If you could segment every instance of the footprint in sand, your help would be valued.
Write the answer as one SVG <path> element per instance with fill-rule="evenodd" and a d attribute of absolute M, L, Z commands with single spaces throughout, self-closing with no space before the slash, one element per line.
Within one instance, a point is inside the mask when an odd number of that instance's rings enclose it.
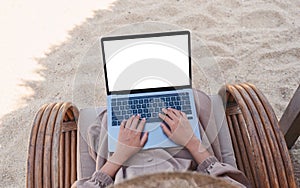
<path fill-rule="evenodd" d="M 282 15 L 278 11 L 262 10 L 258 10 L 246 14 L 242 14 L 242 16 L 240 20 L 240 22 L 243 27 L 250 28 L 275 28 L 280 26 L 286 23 L 286 21 Z"/>

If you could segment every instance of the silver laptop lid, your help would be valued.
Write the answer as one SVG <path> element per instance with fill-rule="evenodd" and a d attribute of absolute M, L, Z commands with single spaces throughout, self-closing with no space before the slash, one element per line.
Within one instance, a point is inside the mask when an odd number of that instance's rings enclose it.
<path fill-rule="evenodd" d="M 133 35 L 101 37 L 101 43 L 103 60 L 107 94 L 119 94 L 140 93 L 152 91 L 165 91 L 186 88 L 191 88 L 191 82 L 190 31 L 175 31 L 173 32 L 156 33 Z"/>

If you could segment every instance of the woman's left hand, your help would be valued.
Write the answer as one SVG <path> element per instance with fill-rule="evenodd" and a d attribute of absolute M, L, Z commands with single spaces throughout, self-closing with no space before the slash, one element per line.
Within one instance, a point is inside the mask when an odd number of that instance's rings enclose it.
<path fill-rule="evenodd" d="M 177 144 L 184 146 L 187 146 L 190 142 L 191 140 L 196 139 L 197 139 L 194 133 L 189 121 L 185 113 L 181 112 L 181 111 L 170 108 L 166 109 L 165 108 L 161 110 L 165 113 L 164 114 L 160 113 L 159 112 L 159 117 L 170 127 L 168 127 L 163 123 L 161 123 L 161 126 L 164 132 L 171 140 Z"/>

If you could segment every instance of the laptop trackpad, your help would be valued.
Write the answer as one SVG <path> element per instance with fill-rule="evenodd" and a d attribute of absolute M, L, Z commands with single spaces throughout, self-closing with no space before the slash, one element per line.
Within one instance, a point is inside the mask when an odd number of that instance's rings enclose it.
<path fill-rule="evenodd" d="M 160 122 L 155 122 L 157 123 L 146 123 L 144 130 L 144 132 L 148 131 L 148 140 L 143 149 L 155 148 L 168 147 L 174 147 L 178 146 L 178 145 L 171 141 L 164 133 L 161 127 L 160 126 Z"/>

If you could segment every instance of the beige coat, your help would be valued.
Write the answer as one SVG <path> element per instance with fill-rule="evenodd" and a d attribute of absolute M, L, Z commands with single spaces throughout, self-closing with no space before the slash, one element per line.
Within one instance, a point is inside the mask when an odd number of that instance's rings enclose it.
<path fill-rule="evenodd" d="M 133 178 L 137 176 L 151 173 L 173 171 L 185 171 L 190 170 L 210 174 L 214 176 L 224 177 L 230 181 L 241 186 L 241 184 L 248 186 L 248 182 L 242 172 L 236 169 L 236 165 L 233 150 L 222 101 L 219 95 L 213 96 L 208 96 L 201 91 L 195 90 L 194 93 L 196 109 L 198 116 L 202 142 L 207 148 L 208 151 L 215 156 L 209 158 L 200 164 L 196 164 L 189 152 L 183 148 L 157 149 L 145 150 L 141 151 L 126 162 L 116 175 L 114 182 L 119 183 L 125 179 Z M 94 109 L 84 110 L 80 112 L 79 127 L 79 148 L 78 169 L 79 180 L 73 185 L 79 187 L 105 187 L 114 181 L 108 176 L 98 171 L 103 165 L 109 155 L 107 145 L 107 117 L 105 108 Z M 95 114 L 95 118 L 86 118 L 93 113 Z"/>

